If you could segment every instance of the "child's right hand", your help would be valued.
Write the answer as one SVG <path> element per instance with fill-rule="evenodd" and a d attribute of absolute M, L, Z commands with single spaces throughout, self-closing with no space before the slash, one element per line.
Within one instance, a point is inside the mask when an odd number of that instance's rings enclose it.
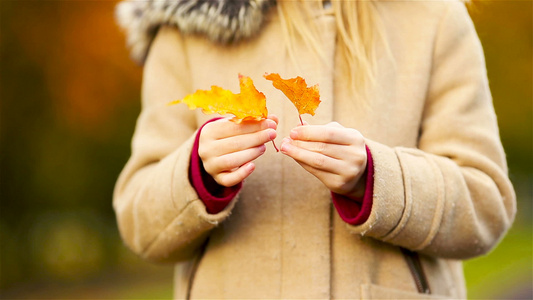
<path fill-rule="evenodd" d="M 265 143 L 275 139 L 278 119 L 274 114 L 267 117 L 269 118 L 259 121 L 244 121 L 239 124 L 229 121 L 229 119 L 222 119 L 206 124 L 203 128 L 200 134 L 198 153 L 203 163 L 204 168 L 214 179 L 219 184 L 226 187 L 230 187 L 235 185 L 242 181 L 254 171 L 255 167 L 253 161 L 264 153 L 266 149 Z"/>

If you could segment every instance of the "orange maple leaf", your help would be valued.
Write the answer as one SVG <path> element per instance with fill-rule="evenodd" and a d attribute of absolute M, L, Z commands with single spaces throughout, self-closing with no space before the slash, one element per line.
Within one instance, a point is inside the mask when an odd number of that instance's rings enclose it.
<path fill-rule="evenodd" d="M 267 80 L 271 80 L 274 87 L 282 91 L 296 107 L 300 115 L 307 113 L 314 116 L 316 109 L 320 103 L 320 98 L 318 84 L 308 88 L 304 78 L 299 76 L 295 78 L 287 79 L 282 79 L 279 74 L 275 73 L 265 74 L 264 76 Z"/>
<path fill-rule="evenodd" d="M 203 113 L 208 114 L 218 113 L 219 114 L 233 114 L 235 117 L 231 120 L 237 123 L 247 120 L 256 120 L 258 121 L 267 117 L 268 113 L 266 106 L 266 99 L 265 95 L 256 89 L 251 78 L 243 75 L 239 74 L 240 90 L 240 94 L 235 94 L 230 91 L 217 86 L 212 86 L 210 90 L 198 90 L 194 93 L 186 96 L 182 99 L 173 101 L 168 104 L 186 103 L 190 109 L 202 108 Z"/>

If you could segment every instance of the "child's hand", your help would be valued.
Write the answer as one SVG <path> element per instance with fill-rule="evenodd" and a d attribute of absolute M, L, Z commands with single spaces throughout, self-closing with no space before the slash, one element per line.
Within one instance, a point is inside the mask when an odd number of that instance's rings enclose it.
<path fill-rule="evenodd" d="M 336 193 L 354 197 L 362 196 L 364 192 L 364 182 L 361 178 L 366 169 L 367 157 L 363 136 L 357 130 L 343 127 L 340 123 L 333 122 L 326 125 L 311 125 L 299 126 L 291 130 L 290 137 L 283 140 L 281 147 L 281 152 L 293 158 L 306 170 L 315 176 L 320 180 L 332 191 Z"/>
<path fill-rule="evenodd" d="M 271 114 L 268 118 L 260 121 L 244 121 L 239 124 L 232 122 L 227 119 L 222 119 L 206 124 L 203 128 L 200 135 L 198 152 L 203 164 L 204 168 L 214 179 L 219 184 L 223 186 L 230 187 L 235 185 L 242 181 L 254 171 L 255 167 L 253 161 L 264 153 L 266 149 L 265 143 L 273 140 L 276 136 L 276 131 L 278 118 Z"/>

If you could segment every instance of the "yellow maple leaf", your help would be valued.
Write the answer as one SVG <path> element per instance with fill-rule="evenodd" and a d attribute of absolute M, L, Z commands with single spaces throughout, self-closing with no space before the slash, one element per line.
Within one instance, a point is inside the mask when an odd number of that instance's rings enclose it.
<path fill-rule="evenodd" d="M 296 107 L 300 115 L 307 113 L 314 116 L 316 109 L 320 103 L 320 98 L 318 84 L 308 88 L 304 78 L 299 76 L 295 78 L 287 79 L 282 79 L 279 74 L 275 73 L 265 74 L 264 76 L 267 80 L 271 80 L 274 87 L 282 91 L 287 97 Z"/>
<path fill-rule="evenodd" d="M 258 121 L 267 117 L 268 113 L 266 106 L 266 99 L 265 95 L 256 89 L 251 78 L 243 75 L 239 74 L 240 90 L 240 94 L 235 94 L 230 91 L 217 86 L 212 86 L 210 90 L 198 90 L 194 93 L 186 96 L 182 99 L 173 101 L 168 104 L 186 103 L 190 109 L 201 108 L 203 113 L 208 114 L 218 113 L 219 114 L 233 114 L 235 117 L 231 120 L 237 123 L 247 120 L 256 120 Z"/>

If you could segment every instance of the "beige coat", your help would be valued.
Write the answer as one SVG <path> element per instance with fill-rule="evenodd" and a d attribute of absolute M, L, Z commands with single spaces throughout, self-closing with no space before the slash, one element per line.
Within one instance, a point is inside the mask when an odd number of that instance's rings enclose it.
<path fill-rule="evenodd" d="M 311 51 L 300 45 L 296 50 L 301 68 L 295 67 L 283 46 L 280 22 L 274 8 L 257 38 L 227 46 L 217 46 L 200 35 L 184 35 L 174 28 L 162 27 L 152 44 L 145 65 L 142 92 L 142 109 L 133 139 L 132 154 L 117 183 L 113 202 L 122 238 L 131 250 L 148 260 L 176 263 L 175 298 L 311 298 L 315 299 L 404 298 L 430 298 L 419 294 L 398 246 L 419 251 L 434 297 L 466 298 L 461 260 L 485 254 L 495 246 L 511 225 L 515 212 L 515 196 L 509 179 L 489 90 L 481 45 L 464 5 L 454 1 L 383 1 L 378 6 L 393 58 L 388 58 L 384 50 L 379 53 L 377 85 L 369 93 L 368 99 L 356 99 L 347 87 L 345 66 L 338 58 L 334 17 L 326 10 L 318 11 L 313 21 L 325 27 L 326 65 L 319 63 Z M 210 215 L 188 180 L 189 159 L 196 129 L 214 115 L 207 116 L 181 105 L 168 107 L 165 103 L 214 84 L 238 92 L 238 73 L 251 76 L 259 90 L 266 94 L 269 111 L 279 117 L 277 145 L 298 122 L 297 112 L 290 102 L 262 76 L 266 72 L 278 72 L 283 77 L 303 76 L 309 84 L 320 84 L 322 102 L 314 117 L 303 116 L 310 124 L 323 124 L 333 121 L 358 129 L 365 137 L 375 165 L 373 205 L 369 219 L 360 226 L 349 226 L 341 220 L 332 205 L 329 190 L 292 160 L 268 147 L 267 153 L 256 161 L 256 170 L 244 183 L 242 191 L 226 209 L 215 215 Z"/>

